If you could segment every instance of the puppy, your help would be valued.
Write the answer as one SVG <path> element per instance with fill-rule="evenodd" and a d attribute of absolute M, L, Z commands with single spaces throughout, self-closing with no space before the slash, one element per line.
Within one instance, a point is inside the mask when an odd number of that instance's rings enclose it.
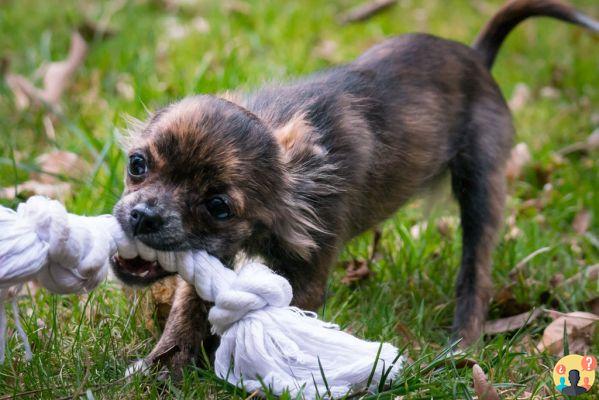
<path fill-rule="evenodd" d="M 457 297 L 453 331 L 466 345 L 479 338 L 493 287 L 490 278 L 491 254 L 501 223 L 505 197 L 504 170 L 514 134 L 510 111 L 490 71 L 502 41 L 517 24 L 532 16 L 549 16 L 599 31 L 599 24 L 558 0 L 516 0 L 508 2 L 487 24 L 472 47 L 424 34 L 411 34 L 393 38 L 375 46 L 351 63 L 283 85 L 271 85 L 251 93 L 237 93 L 220 96 L 200 95 L 184 99 L 157 111 L 129 137 L 126 145 L 129 156 L 125 192 L 113 211 L 126 233 L 148 247 L 142 258 L 151 261 L 113 259 L 114 273 L 127 284 L 148 285 L 168 275 L 154 259 L 162 253 L 202 248 L 230 265 L 240 252 L 258 258 L 291 281 L 295 305 L 309 310 L 320 307 L 329 271 L 344 243 L 390 216 L 402 205 L 450 172 L 453 192 L 459 204 L 463 237 L 463 254 L 456 287 Z M 180 282 L 162 338 L 145 361 L 151 365 L 172 348 L 177 349 L 169 364 L 175 371 L 196 358 L 202 342 L 208 348 L 216 342 L 210 337 L 206 316 L 207 307 L 189 285 Z"/>

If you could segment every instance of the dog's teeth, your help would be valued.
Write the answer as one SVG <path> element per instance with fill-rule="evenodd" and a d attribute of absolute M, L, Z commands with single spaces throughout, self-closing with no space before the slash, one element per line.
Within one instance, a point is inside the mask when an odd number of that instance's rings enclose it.
<path fill-rule="evenodd" d="M 140 241 L 136 239 L 136 245 L 139 256 L 143 259 L 147 261 L 156 261 L 156 257 L 157 255 L 156 250 L 153 249 L 149 247 Z"/>
<path fill-rule="evenodd" d="M 146 277 L 149 273 L 149 271 L 147 270 L 139 274 L 138 275 L 138 276 L 144 278 L 142 277 Z"/>

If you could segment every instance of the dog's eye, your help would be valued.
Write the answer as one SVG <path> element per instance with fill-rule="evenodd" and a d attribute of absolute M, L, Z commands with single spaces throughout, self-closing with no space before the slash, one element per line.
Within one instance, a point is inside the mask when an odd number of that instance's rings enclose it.
<path fill-rule="evenodd" d="M 207 200 L 205 204 L 208 211 L 215 219 L 222 220 L 226 220 L 233 216 L 233 214 L 226 200 L 222 197 L 218 196 L 214 196 Z"/>
<path fill-rule="evenodd" d="M 147 171 L 147 164 L 145 159 L 142 155 L 138 154 L 134 154 L 129 157 L 129 161 L 128 170 L 129 174 L 134 177 L 140 177 L 144 175 Z"/>

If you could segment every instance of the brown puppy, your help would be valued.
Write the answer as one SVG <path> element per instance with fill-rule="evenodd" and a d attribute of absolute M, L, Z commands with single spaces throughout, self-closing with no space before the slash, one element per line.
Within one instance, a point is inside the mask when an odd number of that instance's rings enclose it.
<path fill-rule="evenodd" d="M 313 310 L 321 305 L 329 271 L 343 243 L 393 214 L 397 208 L 450 172 L 453 191 L 460 205 L 463 234 L 462 266 L 458 277 L 454 333 L 469 344 L 479 337 L 491 294 L 490 257 L 501 221 L 504 201 L 504 169 L 514 133 L 510 112 L 499 89 L 489 72 L 502 41 L 519 22 L 531 16 L 550 16 L 598 30 L 598 23 L 555 0 L 511 0 L 486 26 L 472 47 L 424 34 L 412 34 L 390 39 L 370 49 L 352 63 L 284 85 L 272 85 L 252 93 L 217 97 L 204 95 L 188 98 L 157 111 L 147 123 L 137 129 L 128 142 L 129 162 L 125 193 L 113 211 L 126 232 L 153 249 L 164 251 L 204 249 L 231 264 L 238 253 L 261 257 L 265 263 L 291 280 L 295 305 Z M 171 364 L 176 370 L 194 359 L 207 335 L 206 308 L 190 286 L 181 282 L 162 339 L 146 360 L 151 363 L 176 344 L 178 351 Z M 126 283 L 146 285 L 167 275 L 158 263 L 129 262 L 116 258 L 113 263 L 116 274 Z"/>

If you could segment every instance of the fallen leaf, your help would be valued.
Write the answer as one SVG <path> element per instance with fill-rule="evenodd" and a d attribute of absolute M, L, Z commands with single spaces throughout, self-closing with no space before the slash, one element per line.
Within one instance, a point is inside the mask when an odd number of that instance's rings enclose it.
<path fill-rule="evenodd" d="M 337 41 L 326 39 L 319 42 L 316 46 L 314 51 L 316 56 L 320 58 L 329 62 L 335 62 L 339 60 L 339 58 L 337 55 L 338 45 Z"/>
<path fill-rule="evenodd" d="M 251 12 L 251 6 L 247 2 L 238 0 L 227 0 L 223 2 L 224 8 L 228 13 L 244 15 L 249 15 Z"/>
<path fill-rule="evenodd" d="M 564 323 L 566 326 L 566 333 L 571 353 L 576 353 L 583 354 L 588 348 L 590 344 L 596 322 L 599 321 L 599 316 L 588 312 L 582 312 L 578 311 L 565 314 L 554 311 L 548 313 L 556 318 L 545 328 L 541 342 L 536 346 L 539 351 L 547 350 L 554 355 L 559 355 L 563 354 Z"/>
<path fill-rule="evenodd" d="M 490 335 L 508 332 L 519 329 L 529 324 L 538 318 L 538 317 L 543 314 L 543 309 L 536 308 L 536 309 L 516 315 L 510 317 L 487 321 L 484 326 L 484 333 Z"/>
<path fill-rule="evenodd" d="M 477 363 L 472 368 L 472 373 L 475 393 L 477 394 L 479 400 L 499 400 L 499 396 L 496 390 L 488 380 L 484 372 L 481 367 Z"/>
<path fill-rule="evenodd" d="M 67 199 L 71 194 L 72 187 L 70 183 L 60 180 L 61 177 L 78 178 L 82 176 L 87 169 L 87 165 L 75 153 L 55 150 L 37 157 L 36 162 L 40 170 L 31 174 L 31 179 L 27 181 L 20 183 L 15 186 L 10 186 L 0 189 L 0 198 L 13 199 L 17 197 L 22 198 L 27 198 L 33 195 L 40 195 L 63 201 Z"/>
<path fill-rule="evenodd" d="M 496 311 L 501 318 L 505 318 L 524 313 L 529 313 L 533 306 L 530 304 L 520 302 L 514 297 L 513 288 L 516 283 L 512 283 L 498 290 L 493 299 L 493 303 L 491 308 Z"/>
<path fill-rule="evenodd" d="M 398 0 L 375 0 L 360 5 L 355 8 L 350 10 L 339 17 L 340 24 L 346 24 L 363 21 L 368 19 L 390 8 L 396 4 Z"/>
<path fill-rule="evenodd" d="M 506 176 L 509 180 L 513 181 L 517 179 L 521 176 L 523 168 L 528 164 L 529 164 L 532 159 L 530 152 L 526 143 L 519 143 L 511 150 L 510 157 L 506 164 Z"/>
<path fill-rule="evenodd" d="M 0 189 L 0 198 L 11 200 L 17 198 L 27 198 L 35 195 L 39 195 L 62 201 L 62 202 L 71 195 L 71 184 L 64 182 L 49 184 L 42 183 L 37 181 L 26 181 L 15 186 Z"/>
<path fill-rule="evenodd" d="M 84 22 L 80 24 L 77 30 L 86 41 L 91 42 L 95 40 L 103 40 L 111 38 L 115 36 L 118 32 L 115 30 L 110 28 L 104 24 L 100 23 L 90 20 L 84 20 Z"/>
<path fill-rule="evenodd" d="M 572 223 L 572 228 L 577 234 L 582 235 L 587 231 L 590 225 L 591 221 L 591 216 L 590 212 L 586 209 L 581 209 L 576 215 Z"/>
<path fill-rule="evenodd" d="M 436 225 L 437 229 L 441 235 L 448 238 L 452 237 L 453 233 L 456 229 L 459 223 L 457 217 L 453 216 L 445 216 L 438 219 Z"/>
<path fill-rule="evenodd" d="M 428 224 L 426 221 L 424 222 L 420 222 L 414 225 L 410 228 L 410 235 L 411 235 L 413 239 L 418 239 L 421 235 L 421 234 L 427 230 Z"/>
<path fill-rule="evenodd" d="M 168 38 L 172 40 L 180 40 L 194 33 L 205 33 L 209 32 L 210 28 L 208 21 L 201 17 L 197 17 L 188 23 L 175 16 L 167 16 L 163 21 L 164 29 Z"/>
<path fill-rule="evenodd" d="M 557 151 L 558 155 L 564 156 L 572 154 L 577 153 L 587 154 L 599 148 L 599 128 L 597 128 L 588 136 L 586 140 L 579 142 L 574 143 L 563 148 Z"/>
<path fill-rule="evenodd" d="M 25 78 L 19 75 L 15 75 L 10 73 L 5 73 L 5 81 L 8 87 L 13 93 L 15 100 L 15 105 L 18 110 L 22 110 L 27 109 L 30 105 L 30 99 L 27 93 L 23 88 L 31 85 Z"/>
<path fill-rule="evenodd" d="M 42 172 L 31 173 L 32 180 L 47 184 L 52 184 L 59 183 L 59 176 L 65 176 L 71 178 L 79 178 L 84 175 L 88 168 L 87 164 L 76 154 L 71 152 L 59 150 L 55 150 L 41 155 L 36 158 L 36 162 Z"/>
<path fill-rule="evenodd" d="M 514 240 L 518 238 L 522 235 L 522 231 L 516 224 L 516 216 L 515 214 L 511 214 L 507 219 L 506 224 L 508 228 L 506 233 L 503 238 L 507 241 Z"/>
<path fill-rule="evenodd" d="M 596 315 L 599 315 L 599 297 L 596 297 L 586 302 L 586 306 L 590 311 L 592 313 Z"/>
<path fill-rule="evenodd" d="M 587 281 L 593 281 L 599 277 L 599 264 L 595 264 L 586 268 L 582 271 L 563 281 L 563 285 L 570 285 Z"/>
<path fill-rule="evenodd" d="M 349 285 L 356 282 L 367 279 L 371 276 L 372 272 L 368 267 L 368 262 L 365 260 L 352 260 L 347 263 L 346 268 L 346 272 L 345 276 L 341 280 L 341 282 L 346 285 Z"/>
<path fill-rule="evenodd" d="M 561 273 L 556 273 L 551 277 L 549 282 L 550 286 L 554 288 L 562 285 L 565 279 L 564 275 Z"/>
<path fill-rule="evenodd" d="M 56 134 L 54 126 L 54 123 L 52 119 L 49 115 L 45 115 L 43 118 L 44 132 L 45 130 L 46 135 L 51 141 L 55 141 L 56 139 Z"/>
<path fill-rule="evenodd" d="M 508 103 L 511 110 L 515 111 L 522 109 L 530 99 L 531 95 L 530 88 L 524 83 L 518 83 L 515 87 L 511 98 Z"/>
<path fill-rule="evenodd" d="M 210 25 L 208 21 L 204 18 L 200 16 L 196 16 L 191 22 L 191 26 L 196 32 L 201 33 L 208 33 L 210 30 Z"/>
<path fill-rule="evenodd" d="M 558 99 L 560 96 L 560 92 L 557 88 L 550 86 L 544 86 L 540 91 L 540 93 L 541 97 L 549 99 Z"/>
<path fill-rule="evenodd" d="M 77 32 L 73 32 L 71 36 L 71 42 L 68 57 L 64 60 L 50 63 L 42 68 L 43 76 L 43 90 L 37 87 L 24 77 L 16 74 L 7 74 L 5 80 L 15 95 L 17 106 L 21 109 L 28 107 L 30 102 L 47 105 L 53 110 L 59 110 L 60 106 L 60 99 L 67 87 L 71 82 L 76 71 L 82 63 L 87 53 L 87 45 L 81 35 Z"/>
<path fill-rule="evenodd" d="M 120 96 L 129 101 L 133 100 L 135 96 L 135 91 L 132 84 L 132 78 L 127 74 L 120 74 L 117 79 L 115 87 L 116 91 Z"/>
<path fill-rule="evenodd" d="M 74 32 L 71 37 L 71 43 L 67 60 L 51 63 L 46 67 L 43 82 L 44 89 L 40 94 L 40 98 L 46 102 L 53 105 L 57 105 L 66 87 L 70 83 L 75 72 L 83 62 L 88 50 L 87 44 L 79 33 Z"/>

